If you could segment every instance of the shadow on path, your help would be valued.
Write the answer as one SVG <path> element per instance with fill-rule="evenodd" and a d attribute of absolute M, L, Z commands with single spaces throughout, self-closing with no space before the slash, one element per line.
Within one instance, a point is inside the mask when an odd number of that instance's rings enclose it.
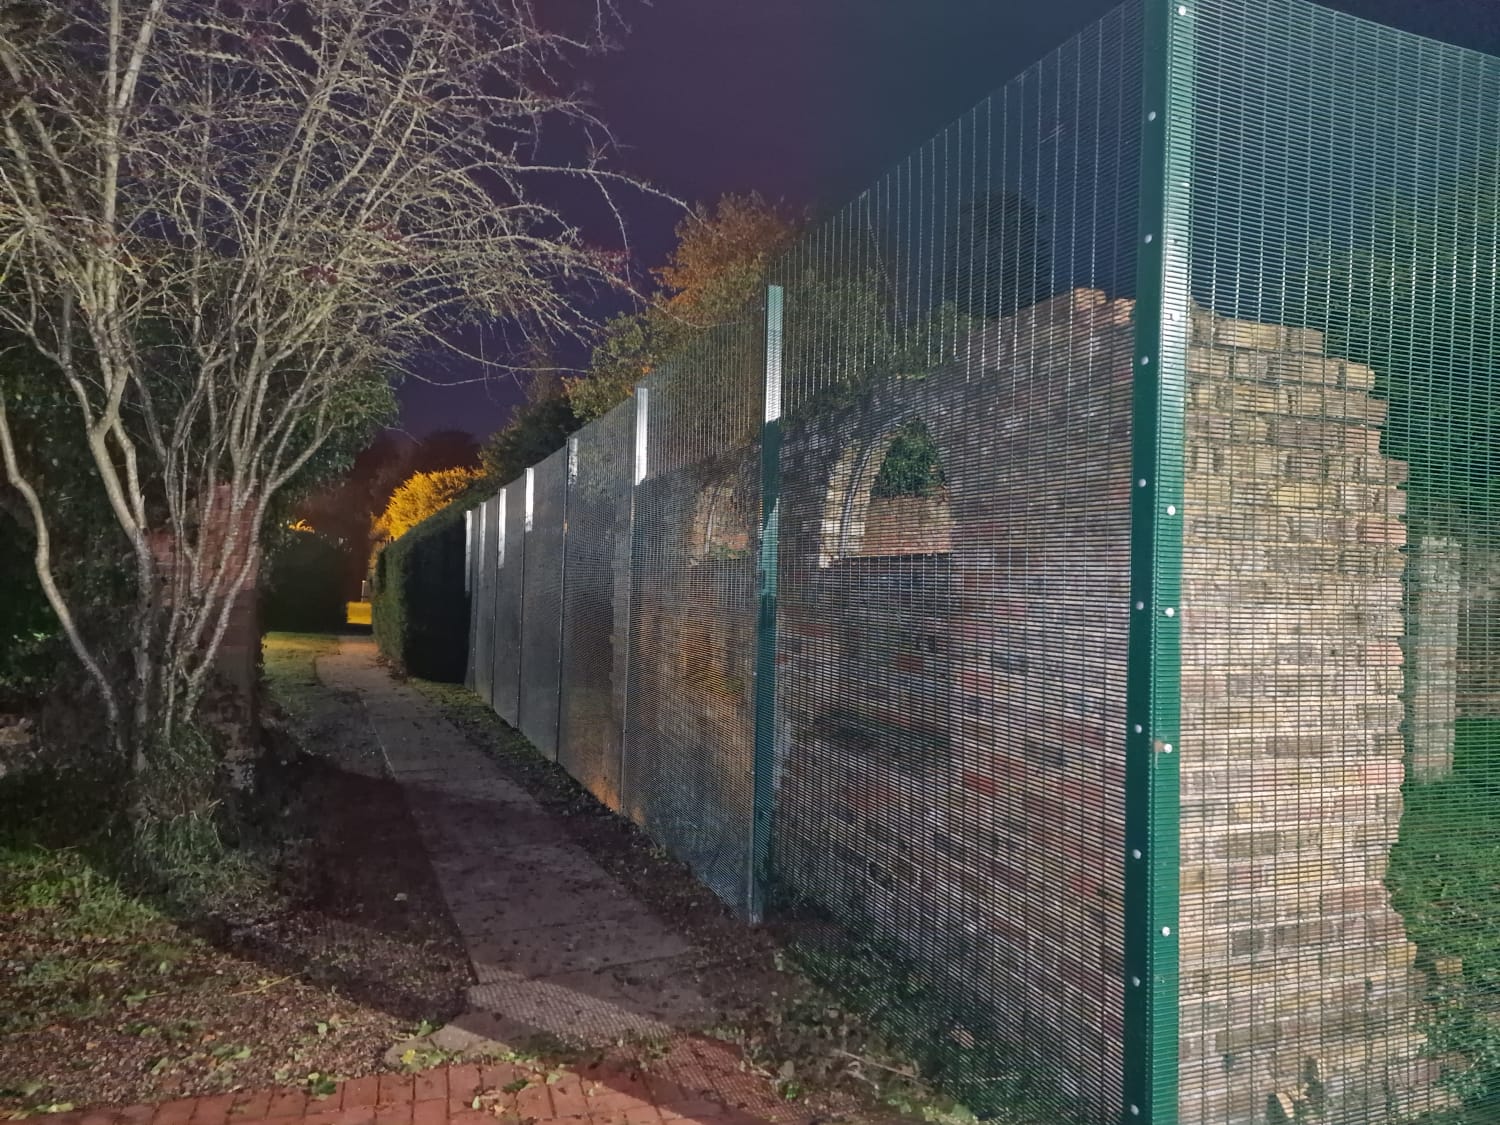
<path fill-rule="evenodd" d="M 376 663 L 373 642 L 346 637 L 339 655 L 319 659 L 319 675 L 334 689 L 359 695 L 392 777 L 402 788 L 440 889 L 469 956 L 476 982 L 468 991 L 469 1010 L 459 1025 L 491 1039 L 514 1044 L 540 1035 L 578 1046 L 605 1046 L 629 1036 L 654 1036 L 701 1029 L 714 1017 L 692 979 L 699 957 L 688 942 L 627 892 L 570 839 L 564 829 L 418 692 L 394 679 Z"/>

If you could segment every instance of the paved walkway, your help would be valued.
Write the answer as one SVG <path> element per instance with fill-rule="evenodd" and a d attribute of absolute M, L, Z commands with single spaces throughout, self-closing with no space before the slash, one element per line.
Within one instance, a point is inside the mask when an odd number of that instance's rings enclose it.
<path fill-rule="evenodd" d="M 455 1047 L 463 1041 L 454 1030 L 514 1045 L 544 1034 L 581 1046 L 608 1045 L 630 1035 L 654 1037 L 711 1024 L 713 1012 L 695 988 L 693 969 L 699 957 L 683 939 L 619 886 L 525 791 L 504 777 L 498 766 L 418 691 L 393 679 L 375 661 L 375 646 L 369 639 L 344 639 L 340 655 L 319 660 L 318 673 L 331 687 L 360 695 L 393 777 L 401 783 L 445 899 L 470 957 L 477 983 L 468 992 L 469 1009 L 447 1036 Z"/>
<path fill-rule="evenodd" d="M 469 953 L 476 982 L 468 991 L 469 1011 L 430 1039 L 449 1052 L 481 1046 L 499 1052 L 542 1034 L 581 1046 L 613 1046 L 631 1035 L 649 1038 L 649 1072 L 627 1060 L 553 1071 L 523 1064 L 450 1065 L 412 1074 L 385 1074 L 349 1079 L 324 1099 L 285 1089 L 183 1099 L 166 1103 L 49 1116 L 49 1125 L 538 1125 L 690 1125 L 694 1121 L 748 1125 L 807 1123 L 807 1115 L 777 1098 L 769 1083 L 747 1071 L 733 1046 L 692 1033 L 712 1021 L 714 1013 L 696 989 L 691 971 L 699 956 L 677 932 L 650 913 L 568 838 L 560 825 L 417 691 L 394 679 L 377 664 L 372 640 L 344 639 L 339 655 L 318 660 L 318 673 L 330 686 L 360 696 L 393 777 L 401 783 L 444 896 Z"/>

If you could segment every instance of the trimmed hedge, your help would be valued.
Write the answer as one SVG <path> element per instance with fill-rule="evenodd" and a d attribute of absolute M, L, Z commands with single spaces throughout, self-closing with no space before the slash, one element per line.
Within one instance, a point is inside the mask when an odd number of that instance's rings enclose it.
<path fill-rule="evenodd" d="M 470 504 L 454 503 L 420 523 L 388 545 L 378 555 L 372 593 L 373 630 L 380 650 L 398 668 L 425 679 L 462 683 L 466 668 L 470 600 L 464 589 L 464 513 Z"/>
<path fill-rule="evenodd" d="M 309 632 L 338 631 L 344 627 L 346 616 L 346 575 L 349 559 L 337 544 L 316 533 L 294 532 L 270 555 L 267 578 L 262 587 L 260 601 L 261 621 L 264 629 Z"/>

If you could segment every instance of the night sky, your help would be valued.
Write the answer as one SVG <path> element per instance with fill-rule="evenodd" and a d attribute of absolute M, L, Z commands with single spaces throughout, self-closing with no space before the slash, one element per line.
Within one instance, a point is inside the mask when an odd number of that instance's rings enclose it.
<path fill-rule="evenodd" d="M 629 29 L 618 52 L 586 64 L 592 99 L 622 145 L 614 165 L 691 202 L 751 190 L 820 212 L 836 207 L 970 106 L 1115 6 L 1114 0 L 684 0 L 624 1 Z M 1500 55 L 1500 0 L 1324 0 L 1331 8 Z M 410 380 L 402 389 L 402 428 L 414 434 L 455 427 L 483 436 L 503 424 L 521 391 L 512 381 L 438 387 Z M 641 203 L 633 209 L 632 248 L 646 266 L 661 262 L 679 214 L 662 204 Z M 437 359 L 428 373 L 439 382 L 471 374 Z"/>

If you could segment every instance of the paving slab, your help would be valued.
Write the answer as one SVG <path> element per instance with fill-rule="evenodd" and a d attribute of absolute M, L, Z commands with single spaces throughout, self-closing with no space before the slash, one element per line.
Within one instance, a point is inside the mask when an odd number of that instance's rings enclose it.
<path fill-rule="evenodd" d="M 586 970 L 594 971 L 690 954 L 692 948 L 681 938 L 653 922 L 642 909 L 617 918 L 492 933 L 471 948 L 470 955 L 481 984 L 494 972 L 520 973 L 532 977 L 552 977 Z"/>
<path fill-rule="evenodd" d="M 392 776 L 402 786 L 439 886 L 466 947 L 477 983 L 467 992 L 471 1010 L 454 1022 L 453 1034 L 514 1043 L 541 1033 L 584 1046 L 605 1046 L 625 1035 L 700 1029 L 713 1021 L 712 1010 L 695 985 L 694 970 L 701 958 L 683 937 L 630 894 L 569 837 L 565 828 L 417 690 L 394 679 L 377 662 L 373 640 L 349 637 L 338 653 L 318 659 L 318 675 L 330 686 L 361 699 Z"/>

